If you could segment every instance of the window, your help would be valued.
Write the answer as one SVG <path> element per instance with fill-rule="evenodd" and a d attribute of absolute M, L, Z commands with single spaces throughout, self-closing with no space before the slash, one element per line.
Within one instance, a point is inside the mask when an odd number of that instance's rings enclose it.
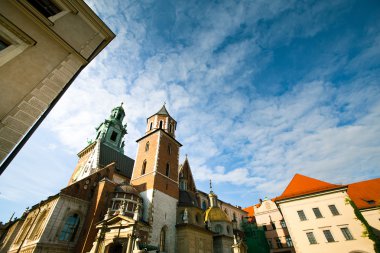
<path fill-rule="evenodd" d="M 168 154 L 171 154 L 172 153 L 172 149 L 171 144 L 168 144 Z"/>
<path fill-rule="evenodd" d="M 273 222 L 271 222 L 272 229 L 275 230 L 276 228 L 275 223 Z"/>
<path fill-rule="evenodd" d="M 146 172 L 146 165 L 147 163 L 145 159 L 142 165 L 141 175 L 144 175 Z"/>
<path fill-rule="evenodd" d="M 149 130 L 152 130 L 153 125 L 153 121 L 152 123 L 151 121 Z"/>
<path fill-rule="evenodd" d="M 307 219 L 303 210 L 298 210 L 300 211 L 297 211 L 299 217 L 301 221 L 303 221 L 307 220 Z"/>
<path fill-rule="evenodd" d="M 293 243 L 291 237 L 290 236 L 286 236 L 286 243 L 288 247 L 293 247 Z"/>
<path fill-rule="evenodd" d="M 333 242 L 335 241 L 332 235 L 330 230 L 323 230 L 323 232 L 326 238 L 327 242 Z"/>
<path fill-rule="evenodd" d="M 287 227 L 285 222 L 286 221 L 282 220 L 280 222 L 282 228 L 286 228 Z"/>
<path fill-rule="evenodd" d="M 120 120 L 121 116 L 121 114 L 119 112 L 116 118 L 118 119 L 116 120 Z"/>
<path fill-rule="evenodd" d="M 202 209 L 205 210 L 206 210 L 207 206 L 206 202 L 204 199 L 202 202 Z"/>
<path fill-rule="evenodd" d="M 273 247 L 271 239 L 268 240 L 268 244 L 271 250 L 272 248 L 273 250 Z"/>
<path fill-rule="evenodd" d="M 219 224 L 218 223 L 215 227 L 215 232 L 218 233 L 222 233 L 223 231 L 223 227 Z"/>
<path fill-rule="evenodd" d="M 313 211 L 317 219 L 318 218 L 323 218 L 323 217 L 319 209 L 320 208 L 312 208 Z"/>
<path fill-rule="evenodd" d="M 148 141 L 145 146 L 145 152 L 148 152 L 149 150 L 149 144 L 150 146 L 149 142 L 150 141 Z"/>
<path fill-rule="evenodd" d="M 29 239 L 33 240 L 38 239 L 39 236 L 42 230 L 44 221 L 46 220 L 47 212 L 45 209 L 39 216 L 39 217 L 34 228 L 32 233 L 29 235 Z"/>
<path fill-rule="evenodd" d="M 67 218 L 64 225 L 58 238 L 61 241 L 74 241 L 75 235 L 77 231 L 79 224 L 80 220 L 78 214 L 73 214 Z"/>
<path fill-rule="evenodd" d="M 227 234 L 230 234 L 230 227 L 228 225 L 226 226 Z"/>
<path fill-rule="evenodd" d="M 317 242 L 313 233 L 314 232 L 307 232 L 306 234 L 310 244 L 317 244 Z"/>
<path fill-rule="evenodd" d="M 61 11 L 57 5 L 55 5 L 53 1 L 49 0 L 27 0 L 28 2 L 42 14 L 47 18 L 53 16 Z"/>
<path fill-rule="evenodd" d="M 275 237 L 277 248 L 283 248 L 280 238 L 277 237 L 276 239 Z"/>
<path fill-rule="evenodd" d="M 9 46 L 10 46 L 10 43 L 9 43 L 4 39 L 0 37 L 0 51 L 3 50 Z"/>
<path fill-rule="evenodd" d="M 169 132 L 172 133 L 172 124 L 170 124 L 169 127 Z"/>
<path fill-rule="evenodd" d="M 263 230 L 266 231 L 267 231 L 267 229 L 266 225 L 263 225 Z"/>
<path fill-rule="evenodd" d="M 165 174 L 168 178 L 170 174 L 170 168 L 169 161 L 166 165 L 166 170 Z"/>
<path fill-rule="evenodd" d="M 159 124 L 159 128 L 162 129 L 163 125 L 163 121 L 161 120 Z"/>
<path fill-rule="evenodd" d="M 115 142 L 117 138 L 118 135 L 114 130 L 111 135 L 110 139 Z"/>
<path fill-rule="evenodd" d="M 340 228 L 346 240 L 352 240 L 354 239 L 352 235 L 347 227 L 342 227 L 344 228 Z"/>
<path fill-rule="evenodd" d="M 333 216 L 334 215 L 335 216 L 340 214 L 337 209 L 335 205 L 330 205 L 328 206 Z"/>
<path fill-rule="evenodd" d="M 164 227 L 161 229 L 160 238 L 160 252 L 165 252 L 166 250 L 166 227 Z"/>

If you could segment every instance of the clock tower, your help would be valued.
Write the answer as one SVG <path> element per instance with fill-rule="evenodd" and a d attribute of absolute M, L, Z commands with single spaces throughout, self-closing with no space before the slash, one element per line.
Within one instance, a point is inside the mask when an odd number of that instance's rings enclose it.
<path fill-rule="evenodd" d="M 151 225 L 151 229 L 148 240 L 148 243 L 152 245 L 159 245 L 161 252 L 175 253 L 175 236 L 176 212 L 179 193 L 178 183 L 179 149 L 182 145 L 175 139 L 175 133 L 177 122 L 170 116 L 164 104 L 158 112 L 147 119 L 146 133 L 143 137 L 137 140 L 138 148 L 134 167 L 132 175 L 131 182 L 135 187 L 139 188 L 141 197 L 144 199 L 144 220 L 148 221 Z"/>

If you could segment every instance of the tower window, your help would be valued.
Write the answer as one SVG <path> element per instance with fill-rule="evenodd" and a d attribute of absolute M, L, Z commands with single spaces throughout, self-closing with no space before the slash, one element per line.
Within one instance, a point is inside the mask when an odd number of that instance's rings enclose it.
<path fill-rule="evenodd" d="M 169 132 L 172 133 L 172 124 L 170 124 L 169 127 Z"/>
<path fill-rule="evenodd" d="M 170 144 L 168 144 L 168 153 L 171 154 L 172 152 L 172 148 Z"/>
<path fill-rule="evenodd" d="M 48 18 L 49 17 L 53 16 L 62 11 L 60 9 L 52 0 L 26 0 L 43 15 Z"/>
<path fill-rule="evenodd" d="M 166 251 L 166 227 L 164 227 L 161 229 L 160 236 L 160 252 L 162 252 Z"/>
<path fill-rule="evenodd" d="M 115 142 L 117 138 L 118 135 L 114 130 L 111 135 L 110 139 Z"/>
<path fill-rule="evenodd" d="M 122 114 L 118 113 L 116 118 L 118 119 L 116 120 L 120 120 L 121 116 L 121 115 Z"/>
<path fill-rule="evenodd" d="M 144 175 L 146 171 L 146 165 L 147 163 L 145 159 L 142 166 L 141 175 Z"/>
<path fill-rule="evenodd" d="M 161 120 L 159 124 L 159 128 L 162 129 L 163 125 L 163 121 Z"/>
<path fill-rule="evenodd" d="M 166 165 L 166 170 L 165 174 L 168 178 L 170 174 L 170 166 L 168 162 Z"/>
<path fill-rule="evenodd" d="M 148 152 L 149 150 L 149 144 L 150 146 L 149 142 L 150 141 L 148 141 L 145 146 L 145 151 Z"/>
<path fill-rule="evenodd" d="M 150 130 L 152 130 L 153 126 L 153 122 L 151 122 L 150 125 Z"/>

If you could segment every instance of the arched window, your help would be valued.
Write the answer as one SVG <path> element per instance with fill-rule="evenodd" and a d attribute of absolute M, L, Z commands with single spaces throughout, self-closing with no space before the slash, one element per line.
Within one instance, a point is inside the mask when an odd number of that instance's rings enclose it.
<path fill-rule="evenodd" d="M 149 145 L 150 145 L 149 141 L 148 141 L 145 146 L 145 150 L 146 152 L 149 151 Z"/>
<path fill-rule="evenodd" d="M 205 210 L 207 209 L 207 205 L 205 200 L 203 200 L 202 203 L 202 209 Z"/>
<path fill-rule="evenodd" d="M 39 216 L 38 220 L 37 220 L 36 224 L 33 229 L 33 232 L 30 234 L 29 239 L 34 240 L 38 238 L 40 233 L 42 229 L 42 226 L 45 220 L 47 215 L 47 211 L 45 209 Z"/>
<path fill-rule="evenodd" d="M 220 234 L 221 233 L 223 232 L 223 227 L 219 224 L 218 223 L 215 227 L 215 232 Z"/>
<path fill-rule="evenodd" d="M 164 227 L 161 229 L 160 238 L 160 252 L 165 252 L 166 250 L 166 227 Z"/>
<path fill-rule="evenodd" d="M 25 238 L 28 231 L 29 231 L 29 227 L 31 224 L 32 218 L 28 218 L 25 222 L 21 230 L 22 231 L 18 238 L 17 237 L 16 244 L 22 243 L 20 242 Z"/>
<path fill-rule="evenodd" d="M 166 165 L 166 169 L 165 174 L 168 178 L 170 174 L 170 168 L 169 161 Z"/>
<path fill-rule="evenodd" d="M 159 124 L 159 128 L 162 129 L 163 125 L 163 121 L 161 120 Z"/>
<path fill-rule="evenodd" d="M 168 153 L 171 154 L 172 153 L 172 149 L 171 144 L 168 144 Z"/>
<path fill-rule="evenodd" d="M 146 171 L 146 165 L 147 163 L 145 159 L 142 165 L 141 175 L 144 175 Z"/>
<path fill-rule="evenodd" d="M 170 122 L 169 128 L 169 132 L 172 133 L 172 124 Z"/>
<path fill-rule="evenodd" d="M 67 217 L 67 218 L 63 227 L 59 235 L 58 239 L 61 241 L 74 241 L 75 236 L 79 226 L 80 220 L 80 219 L 77 213 Z"/>
<path fill-rule="evenodd" d="M 153 122 L 151 122 L 150 125 L 150 130 L 152 130 L 153 124 Z"/>

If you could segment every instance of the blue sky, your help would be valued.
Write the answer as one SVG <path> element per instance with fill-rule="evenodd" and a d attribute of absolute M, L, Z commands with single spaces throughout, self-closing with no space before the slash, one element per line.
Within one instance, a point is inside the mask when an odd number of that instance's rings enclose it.
<path fill-rule="evenodd" d="M 225 201 L 245 207 L 257 203 L 260 198 L 280 195 L 296 172 L 333 183 L 346 184 L 380 176 L 380 1 L 263 1 L 110 1 L 86 1 L 115 33 L 117 37 L 80 75 L 17 157 L 0 178 L 0 220 L 7 220 L 14 210 L 19 217 L 24 209 L 57 192 L 66 185 L 77 161 L 76 155 L 95 134 L 94 128 L 109 114 L 111 109 L 123 100 L 125 104 L 128 133 L 126 140 L 126 154 L 134 159 L 137 147 L 135 140 L 143 136 L 147 117 L 159 110 L 165 101 L 172 116 L 178 121 L 177 138 L 182 144 L 180 162 L 188 155 L 198 189 L 208 192 L 208 180 L 212 178 L 216 194 Z"/>

